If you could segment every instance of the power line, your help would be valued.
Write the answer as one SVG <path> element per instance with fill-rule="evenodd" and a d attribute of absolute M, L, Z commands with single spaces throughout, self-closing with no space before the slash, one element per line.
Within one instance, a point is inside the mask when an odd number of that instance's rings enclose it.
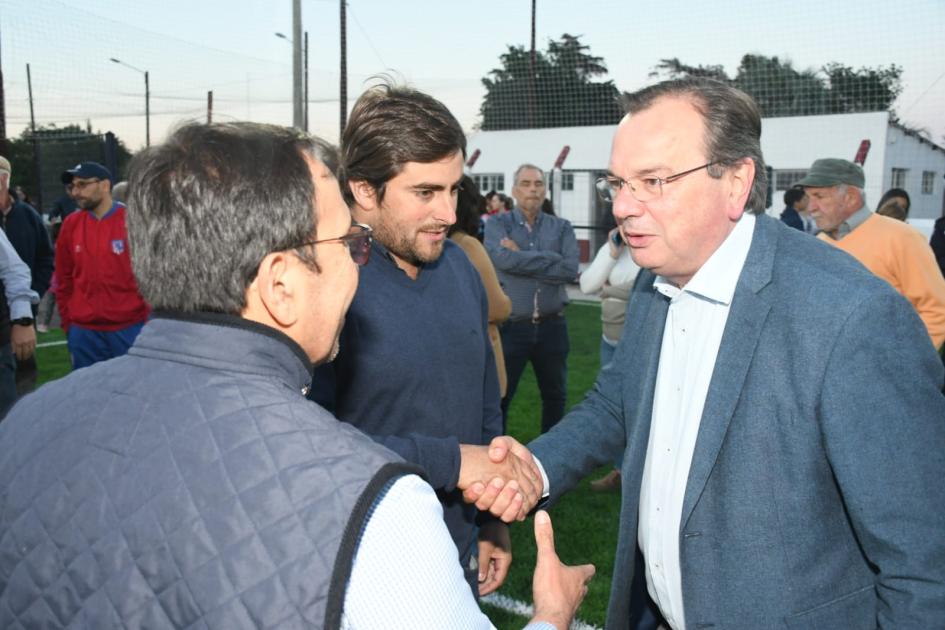
<path fill-rule="evenodd" d="M 352 5 L 346 2 L 347 12 L 354 20 L 359 29 L 369 45 L 384 68 L 389 67 L 382 58 L 379 52 L 352 10 Z"/>

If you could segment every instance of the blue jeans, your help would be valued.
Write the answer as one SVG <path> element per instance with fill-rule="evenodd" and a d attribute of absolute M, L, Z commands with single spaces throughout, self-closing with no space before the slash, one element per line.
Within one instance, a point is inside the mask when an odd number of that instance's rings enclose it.
<path fill-rule="evenodd" d="M 12 348 L 12 344 L 9 342 L 0 348 L 0 420 L 4 417 L 17 400 L 16 375 L 16 362 Z"/>
<path fill-rule="evenodd" d="M 516 391 L 518 383 L 527 363 L 531 362 L 542 399 L 541 433 L 545 433 L 563 417 L 566 403 L 567 359 L 569 348 L 569 340 L 566 319 L 562 316 L 549 318 L 535 324 L 528 320 L 506 322 L 500 329 L 508 379 L 507 392 L 501 403 L 504 431 L 507 425 L 507 411 Z"/>
<path fill-rule="evenodd" d="M 73 369 L 77 369 L 126 354 L 145 323 L 141 322 L 115 331 L 100 331 L 83 328 L 74 324 L 70 326 L 67 335 L 67 341 L 73 364 Z"/>

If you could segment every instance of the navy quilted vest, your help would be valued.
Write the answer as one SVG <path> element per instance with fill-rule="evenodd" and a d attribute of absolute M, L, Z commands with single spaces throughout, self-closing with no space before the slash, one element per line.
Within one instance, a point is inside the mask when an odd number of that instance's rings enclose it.
<path fill-rule="evenodd" d="M 188 318 L 158 317 L 148 323 L 127 356 L 81 369 L 23 399 L 0 426 L 0 628 L 188 629 L 297 628 L 337 627 L 352 561 L 364 521 L 376 496 L 391 479 L 410 471 L 396 456 L 303 397 L 312 368 L 299 347 L 280 333 L 235 317 L 203 315 Z"/>

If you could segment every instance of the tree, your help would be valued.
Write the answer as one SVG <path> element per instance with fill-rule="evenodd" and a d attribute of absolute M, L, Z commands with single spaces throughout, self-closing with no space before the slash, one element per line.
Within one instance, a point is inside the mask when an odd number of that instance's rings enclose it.
<path fill-rule="evenodd" d="M 481 79 L 487 91 L 480 110 L 482 117 L 481 130 L 537 128 L 611 124 L 619 122 L 621 111 L 617 100 L 619 93 L 612 80 L 596 81 L 608 73 L 603 58 L 589 54 L 589 46 L 581 43 L 579 37 L 564 33 L 558 41 L 550 40 L 546 52 L 536 51 L 534 85 L 535 102 L 533 112 L 529 111 L 529 95 L 531 71 L 530 53 L 522 46 L 509 46 L 508 51 L 500 56 L 501 67 L 491 70 L 488 77 Z"/>
<path fill-rule="evenodd" d="M 847 112 L 880 111 L 886 110 L 894 113 L 892 105 L 902 90 L 901 78 L 902 68 L 894 64 L 887 67 L 879 66 L 875 68 L 864 67 L 857 70 L 839 63 L 831 62 L 822 67 L 822 71 L 825 73 L 830 86 L 831 98 L 831 110 L 836 113 Z"/>
<path fill-rule="evenodd" d="M 708 77 L 722 81 L 740 89 L 751 95 L 759 106 L 763 116 L 770 117 L 879 111 L 889 111 L 895 115 L 892 105 L 902 90 L 901 79 L 902 68 L 894 64 L 888 67 L 879 66 L 875 68 L 863 67 L 858 70 L 836 62 L 827 63 L 817 71 L 810 69 L 797 71 L 790 61 L 762 55 L 746 54 L 742 58 L 734 78 L 728 76 L 721 65 L 689 66 L 675 58 L 661 60 L 650 74 L 651 77 L 677 78 L 688 77 Z"/>
<path fill-rule="evenodd" d="M 42 212 L 49 208 L 55 198 L 62 194 L 62 185 L 59 179 L 62 171 L 73 166 L 78 162 L 91 160 L 107 163 L 104 135 L 73 124 L 62 127 L 51 124 L 37 128 L 35 136 L 28 127 L 16 138 L 9 141 L 10 160 L 13 170 L 12 185 L 21 185 L 38 204 L 41 199 L 43 208 L 36 208 Z M 120 139 L 116 138 L 115 155 L 118 170 L 113 174 L 117 181 L 121 178 L 132 155 Z"/>
<path fill-rule="evenodd" d="M 722 65 L 696 66 L 692 66 L 684 64 L 677 58 L 662 59 L 653 69 L 649 74 L 649 78 L 663 78 L 674 79 L 688 77 L 694 77 L 715 79 L 725 82 L 731 82 Z"/>

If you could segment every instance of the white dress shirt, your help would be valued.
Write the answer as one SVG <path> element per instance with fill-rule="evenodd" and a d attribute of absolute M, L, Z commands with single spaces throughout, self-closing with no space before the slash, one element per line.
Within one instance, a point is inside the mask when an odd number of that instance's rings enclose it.
<path fill-rule="evenodd" d="M 39 295 L 31 289 L 31 276 L 29 267 L 22 260 L 4 232 L 0 229 L 0 276 L 9 308 L 9 317 L 11 321 L 22 318 L 33 318 L 31 304 L 39 303 Z"/>
<path fill-rule="evenodd" d="M 416 475 L 407 475 L 397 480 L 376 504 L 364 528 L 355 557 L 345 597 L 341 626 L 345 630 L 408 628 L 413 630 L 438 629 L 493 629 L 491 622 L 479 609 L 460 567 L 458 552 L 444 523 L 442 507 L 431 487 Z M 526 630 L 555 630 L 552 624 L 540 622 L 527 625 Z"/>
<path fill-rule="evenodd" d="M 638 539 L 645 559 L 648 590 L 669 625 L 676 630 L 686 628 L 682 594 L 679 543 L 682 509 L 692 460 L 704 406 L 735 289 L 751 244 L 755 216 L 745 213 L 726 239 L 682 289 L 658 276 L 653 286 L 670 300 L 661 346 L 650 431 L 640 497 Z"/>

